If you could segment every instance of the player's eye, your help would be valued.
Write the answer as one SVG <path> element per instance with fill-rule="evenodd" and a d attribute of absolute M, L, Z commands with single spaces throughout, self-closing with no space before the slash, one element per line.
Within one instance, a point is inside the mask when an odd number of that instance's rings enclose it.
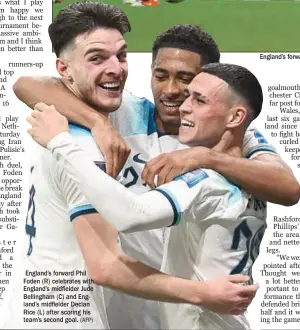
<path fill-rule="evenodd" d="M 127 52 L 125 51 L 120 53 L 117 55 L 118 60 L 121 62 L 126 62 L 127 60 Z"/>
<path fill-rule="evenodd" d="M 193 78 L 189 76 L 182 76 L 179 78 L 182 83 L 186 84 L 190 84 Z"/>
<path fill-rule="evenodd" d="M 199 98 L 197 98 L 197 103 L 200 104 L 205 104 L 205 101 L 203 99 Z"/>
<path fill-rule="evenodd" d="M 96 56 L 92 56 L 90 59 L 91 62 L 95 63 L 99 63 L 104 59 L 99 55 L 94 55 Z"/>
<path fill-rule="evenodd" d="M 165 75 L 163 74 L 155 74 L 155 78 L 159 81 L 163 81 L 169 78 Z"/>

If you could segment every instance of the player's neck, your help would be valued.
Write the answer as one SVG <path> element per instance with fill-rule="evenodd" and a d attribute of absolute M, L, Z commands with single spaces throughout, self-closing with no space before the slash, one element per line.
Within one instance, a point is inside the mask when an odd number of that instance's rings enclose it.
<path fill-rule="evenodd" d="M 158 132 L 163 134 L 170 135 L 178 135 L 179 131 L 179 126 L 176 124 L 169 124 L 162 122 L 162 120 L 157 116 L 155 116 L 155 120 Z"/>
<path fill-rule="evenodd" d="M 233 130 L 227 130 L 225 132 L 220 140 L 212 149 L 216 150 L 216 151 L 228 154 L 232 156 L 238 157 L 242 157 L 243 153 L 242 149 L 243 143 L 243 136 L 237 132 Z"/>

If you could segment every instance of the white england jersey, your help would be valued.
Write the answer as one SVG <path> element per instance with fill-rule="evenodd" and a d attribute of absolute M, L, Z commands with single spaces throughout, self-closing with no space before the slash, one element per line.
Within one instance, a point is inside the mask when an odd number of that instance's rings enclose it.
<path fill-rule="evenodd" d="M 74 184 L 55 160 L 48 150 L 43 149 L 31 170 L 31 183 L 28 213 L 26 221 L 24 254 L 22 264 L 17 266 L 20 276 L 15 286 L 6 321 L 4 328 L 20 329 L 24 328 L 31 329 L 35 328 L 42 329 L 108 329 L 108 325 L 102 287 L 93 284 L 87 276 L 85 264 L 71 221 L 79 215 L 96 212 L 79 190 L 74 188 Z M 93 159 L 98 166 L 102 169 L 104 164 L 102 155 L 88 130 L 72 124 L 70 131 L 76 141 Z"/>
<path fill-rule="evenodd" d="M 139 98 L 125 91 L 124 90 L 122 105 L 116 112 L 110 115 L 110 119 L 114 126 L 125 139 L 131 149 L 131 153 L 120 175 L 122 178 L 122 184 L 134 193 L 139 194 L 149 191 L 149 187 L 143 184 L 141 177 L 142 171 L 146 162 L 157 156 L 161 153 L 160 145 L 155 123 L 148 118 L 153 118 L 154 110 L 153 104 L 145 98 Z M 152 301 L 130 296 L 116 291 L 105 289 L 108 319 L 111 329 L 160 329 L 159 305 L 157 301 Z M 135 259 L 160 270 L 163 254 L 163 229 L 156 229 L 147 231 L 123 234 L 125 233 L 119 233 L 119 237 L 122 250 L 128 255 Z"/>
<path fill-rule="evenodd" d="M 232 274 L 251 274 L 251 267 L 258 253 L 259 247 L 266 222 L 266 204 L 253 198 L 212 170 L 203 170 L 199 169 L 180 176 L 174 181 L 156 189 L 168 199 L 173 209 L 174 215 L 174 220 L 166 241 L 162 271 L 168 274 L 183 278 L 195 280 L 205 280 L 220 276 Z M 161 303 L 161 329 L 249 329 L 249 324 L 244 316 L 220 315 L 192 305 L 182 304 Z"/>
<path fill-rule="evenodd" d="M 131 148 L 131 154 L 121 174 L 123 178 L 122 183 L 132 191 L 139 194 L 149 191 L 149 187 L 144 185 L 141 179 L 141 174 L 146 162 L 164 153 L 187 148 L 187 146 L 180 144 L 177 136 L 164 135 L 159 133 L 157 129 L 154 117 L 155 106 L 150 101 L 144 98 L 139 98 L 124 90 L 122 104 L 119 110 L 111 114 L 110 119 L 115 127 L 126 140 Z M 147 301 L 117 292 L 107 294 L 107 312 L 111 328 L 116 329 L 160 329 L 158 313 L 159 309 L 157 302 Z M 127 234 L 121 233 L 119 235 L 123 251 L 130 256 L 155 268 L 160 269 L 163 257 L 164 246 L 163 241 L 169 230 L 165 228 Z M 276 153 L 274 147 L 267 142 L 260 132 L 251 126 L 247 131 L 245 136 L 243 149 L 244 157 L 253 158 L 262 153 Z"/>
<path fill-rule="evenodd" d="M 74 143 L 69 133 L 65 132 L 52 139 L 48 146 L 56 160 L 64 165 L 65 172 L 73 177 L 101 215 L 120 231 L 129 232 L 175 225 L 169 232 L 165 242 L 164 260 L 162 270 L 170 274 L 188 279 L 198 280 L 209 279 L 216 276 L 243 273 L 251 273 L 251 266 L 258 253 L 260 241 L 265 227 L 266 207 L 264 202 L 254 200 L 247 194 L 212 170 L 205 170 L 199 169 L 180 176 L 170 183 L 143 194 L 136 195 L 102 172 L 93 163 L 81 148 Z M 194 307 L 183 304 L 163 304 L 160 309 L 162 318 L 161 329 L 248 329 L 248 324 L 245 316 L 223 316 Z M 109 207 L 114 202 L 118 208 Z M 105 186 L 105 191 L 96 187 Z"/>

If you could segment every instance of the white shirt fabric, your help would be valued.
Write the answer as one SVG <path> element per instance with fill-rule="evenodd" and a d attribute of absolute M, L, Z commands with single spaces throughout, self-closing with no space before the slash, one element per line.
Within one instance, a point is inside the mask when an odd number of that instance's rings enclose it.
<path fill-rule="evenodd" d="M 162 270 L 173 275 L 190 279 L 206 279 L 231 273 L 248 273 L 253 261 L 253 256 L 247 242 L 265 225 L 265 204 L 253 200 L 245 193 L 212 170 L 198 170 L 184 174 L 172 182 L 142 195 L 135 195 L 103 173 L 96 173 L 94 164 L 88 160 L 83 151 L 73 143 L 72 137 L 65 132 L 50 141 L 49 147 L 53 152 L 57 161 L 63 165 L 67 173 L 72 176 L 100 214 L 115 226 L 118 230 L 127 232 L 173 225 L 179 225 L 174 229 L 172 228 L 166 241 L 165 256 Z M 162 321 L 161 327 L 170 329 L 174 328 L 187 329 L 201 329 L 208 326 L 220 329 L 247 329 L 248 325 L 245 317 L 228 316 L 224 317 L 205 311 L 199 316 L 199 309 L 179 304 L 163 304 L 161 309 Z M 96 188 L 102 185 L 106 187 L 105 191 Z M 108 207 L 116 203 L 117 208 Z M 86 171 L 82 170 L 84 164 Z"/>
<path fill-rule="evenodd" d="M 32 168 L 30 196 L 25 232 L 25 241 L 22 264 L 18 265 L 19 277 L 14 288 L 4 328 L 23 329 L 55 329 L 107 329 L 108 325 L 102 287 L 93 284 L 89 285 L 93 291 L 81 292 L 81 288 L 88 279 L 84 260 L 81 253 L 71 221 L 80 215 L 97 212 L 73 183 L 72 178 L 65 174 L 64 170 L 53 158 L 49 150 L 43 149 Z M 103 157 L 89 131 L 81 127 L 72 125 L 70 131 L 74 139 L 96 163 L 98 171 L 104 166 Z M 33 286 L 38 287 L 34 292 L 25 290 L 24 285 L 24 279 L 30 280 L 33 278 L 40 281 Z M 44 302 L 58 301 L 68 303 L 68 306 L 42 307 Z M 82 307 L 74 306 L 77 304 L 88 303 L 84 309 L 89 311 L 89 320 L 82 321 Z M 40 310 L 46 313 L 37 315 L 38 308 L 26 308 L 23 303 L 34 303 L 39 304 Z M 49 308 L 58 311 L 57 315 L 47 315 Z M 32 315 L 24 314 L 24 309 L 37 311 Z M 24 322 L 23 317 L 31 318 L 31 322 Z M 43 278 L 48 278 L 50 282 L 42 283 Z M 69 287 L 77 288 L 78 291 L 69 291 Z M 25 284 L 28 288 L 32 288 L 33 284 Z M 64 294 L 63 298 L 58 298 L 57 294 Z M 54 272 L 64 272 L 65 275 L 60 275 Z M 33 277 L 33 274 L 45 274 L 40 276 Z M 24 300 L 24 294 L 31 298 Z M 42 294 L 47 295 L 49 299 L 43 298 Z M 34 272 L 26 276 L 26 271 Z M 74 279 L 80 282 L 74 284 Z M 54 291 L 57 286 L 60 291 Z M 81 298 L 79 293 L 84 294 Z M 55 280 L 59 282 L 50 283 Z M 60 322 L 61 317 L 65 318 Z"/>
<path fill-rule="evenodd" d="M 134 193 L 139 194 L 149 191 L 149 187 L 145 186 L 141 180 L 141 175 L 145 162 L 161 154 L 185 148 L 187 147 L 179 143 L 178 136 L 163 135 L 158 132 L 154 118 L 154 105 L 145 98 L 139 98 L 124 90 L 122 105 L 119 110 L 111 114 L 110 119 L 114 126 L 126 140 L 131 148 L 131 154 L 121 174 L 123 178 L 123 184 Z M 107 312 L 111 329 L 160 329 L 161 327 L 159 320 L 159 308 L 158 303 L 137 298 L 118 292 L 105 289 L 107 293 Z M 129 233 L 124 233 L 120 232 L 119 236 L 123 251 L 130 256 L 155 268 L 160 269 L 163 257 L 163 246 L 164 238 L 168 232 L 168 228 Z M 276 151 L 255 128 L 250 127 L 246 133 L 244 141 L 244 157 L 253 158 L 258 155 L 264 153 L 273 153 Z"/>
<path fill-rule="evenodd" d="M 169 200 L 176 210 L 177 216 L 171 229 L 166 243 L 162 271 L 178 277 L 195 280 L 205 280 L 224 275 L 235 274 L 251 274 L 251 268 L 254 261 L 254 254 L 261 241 L 251 241 L 266 223 L 266 204 L 261 201 L 257 201 L 221 176 L 212 170 L 197 170 L 185 174 L 170 183 L 158 188 Z M 244 316 L 220 315 L 197 307 L 185 304 L 179 304 L 161 303 L 161 328 L 169 329 L 249 329 L 249 324 Z M 192 201 L 186 209 L 185 204 L 191 197 Z"/>

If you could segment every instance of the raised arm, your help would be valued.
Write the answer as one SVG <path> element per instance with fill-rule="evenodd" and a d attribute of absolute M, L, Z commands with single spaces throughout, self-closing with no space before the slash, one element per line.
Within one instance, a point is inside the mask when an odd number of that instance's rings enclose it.
<path fill-rule="evenodd" d="M 240 159 L 226 155 L 221 155 L 213 154 L 214 159 L 212 163 L 215 170 L 227 177 L 237 184 L 241 186 L 258 198 L 270 202 L 287 206 L 297 204 L 300 198 L 300 187 L 290 168 L 286 164 L 277 154 L 263 154 L 256 156 L 253 160 L 244 159 Z"/>
<path fill-rule="evenodd" d="M 90 129 L 102 152 L 106 160 L 106 169 L 108 174 L 115 177 L 123 167 L 130 153 L 129 147 L 119 134 L 113 127 L 107 118 L 86 104 L 78 98 L 62 83 L 61 79 L 53 77 L 33 77 L 25 76 L 18 79 L 13 88 L 16 95 L 20 100 L 33 109 L 35 105 L 41 102 L 45 103 L 49 105 L 54 105 L 59 112 L 68 118 L 69 121 L 81 125 Z"/>
<path fill-rule="evenodd" d="M 49 150 L 54 154 L 56 160 L 63 168 L 70 178 L 74 181 L 96 210 L 115 227 L 118 231 L 125 232 L 139 231 L 166 227 L 176 223 L 178 219 L 179 215 L 178 209 L 174 208 L 165 196 L 157 191 L 151 191 L 146 194 L 138 195 L 134 194 L 122 185 L 104 173 L 95 165 L 93 161 L 78 145 L 74 144 L 72 137 L 67 131 L 60 134 L 51 140 L 48 145 Z"/>
<path fill-rule="evenodd" d="M 51 105 L 54 105 L 59 112 L 68 118 L 69 121 L 86 127 L 92 129 L 94 125 L 99 120 L 97 119 L 102 118 L 104 122 L 108 121 L 105 116 L 102 115 L 82 101 L 65 86 L 60 78 L 43 76 L 39 77 L 23 76 L 17 80 L 13 87 L 14 92 L 21 101 L 33 109 L 36 104 L 40 102 Z"/>
<path fill-rule="evenodd" d="M 203 147 L 196 147 L 187 149 L 163 154 L 148 162 L 142 174 L 143 180 L 152 187 L 154 187 L 154 176 L 158 176 L 158 185 L 166 183 L 172 180 L 177 176 L 183 173 L 199 168 L 206 168 L 213 169 L 245 189 L 256 197 L 263 200 L 282 205 L 289 206 L 296 204 L 300 198 L 300 186 L 290 169 L 277 154 L 260 154 L 251 160 L 243 158 L 238 158 Z"/>

